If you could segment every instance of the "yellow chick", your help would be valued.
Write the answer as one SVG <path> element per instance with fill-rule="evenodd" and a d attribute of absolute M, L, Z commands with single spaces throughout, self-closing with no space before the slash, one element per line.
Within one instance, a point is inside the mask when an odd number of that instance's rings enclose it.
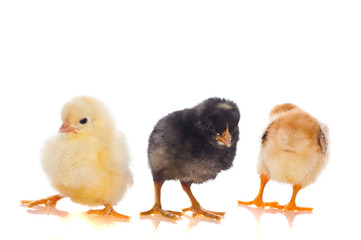
<path fill-rule="evenodd" d="M 113 208 L 123 197 L 128 187 L 132 185 L 133 181 L 133 177 L 129 167 L 129 157 L 126 144 L 124 138 L 116 129 L 112 118 L 102 103 L 95 99 L 90 97 L 76 97 L 64 105 L 61 113 L 62 125 L 59 130 L 59 134 L 50 139 L 46 142 L 43 150 L 42 163 L 43 168 L 50 180 L 52 185 L 60 194 L 48 198 L 35 201 L 21 201 L 29 207 L 41 204 L 54 207 L 59 200 L 65 197 L 69 197 L 73 202 L 91 206 L 103 205 L 106 207 L 101 210 L 90 210 L 86 213 L 92 214 L 105 215 L 111 215 L 119 218 L 128 219 L 131 217 L 117 213 Z"/>
<path fill-rule="evenodd" d="M 262 137 L 262 141 L 257 168 L 261 181 L 259 193 L 253 201 L 246 202 L 238 201 L 238 203 L 248 205 L 254 204 L 259 207 L 263 208 L 267 206 L 280 209 L 287 211 L 312 211 L 313 208 L 298 207 L 295 202 L 297 194 L 299 190 L 313 183 L 327 164 L 329 159 L 328 138 L 328 127 L 295 105 L 286 102 L 286 104 L 278 105 L 273 108 L 270 113 L 270 123 L 267 128 Z M 293 184 L 293 194 L 289 203 L 284 206 L 280 205 L 276 202 L 264 203 L 262 197 L 265 186 L 270 179 L 283 183 Z"/>

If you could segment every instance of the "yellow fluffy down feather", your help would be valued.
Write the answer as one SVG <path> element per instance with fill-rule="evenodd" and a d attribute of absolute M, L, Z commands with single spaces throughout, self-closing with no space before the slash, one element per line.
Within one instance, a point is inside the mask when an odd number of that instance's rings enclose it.
<path fill-rule="evenodd" d="M 101 205 L 116 205 L 123 197 L 128 187 L 132 186 L 133 178 L 129 168 L 129 157 L 126 144 L 123 136 L 115 129 L 115 125 L 110 115 L 102 103 L 93 98 L 87 97 L 76 97 L 64 105 L 61 114 L 63 125 L 58 134 L 46 142 L 43 149 L 42 165 L 45 172 L 49 178 L 53 187 L 64 196 L 70 198 L 74 202 L 90 206 Z M 64 130 L 64 126 L 68 129 Z M 86 122 L 85 124 L 80 121 Z"/>
<path fill-rule="evenodd" d="M 326 125 L 321 123 L 309 114 L 296 106 L 292 104 L 283 104 L 275 107 L 270 111 L 270 123 L 262 138 L 262 144 L 259 156 L 258 167 L 258 173 L 263 174 L 274 180 L 295 185 L 298 184 L 304 187 L 314 182 L 323 168 L 327 165 L 329 157 L 328 144 L 328 129 Z"/>

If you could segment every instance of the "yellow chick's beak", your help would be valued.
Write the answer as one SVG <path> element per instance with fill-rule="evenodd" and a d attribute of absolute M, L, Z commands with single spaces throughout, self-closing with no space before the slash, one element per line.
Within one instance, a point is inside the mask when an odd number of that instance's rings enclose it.
<path fill-rule="evenodd" d="M 70 132 L 77 133 L 75 132 L 79 129 L 71 125 L 69 121 L 67 119 L 67 121 L 63 123 L 61 127 L 60 127 L 58 132 L 61 133 L 68 133 Z"/>
<path fill-rule="evenodd" d="M 224 144 L 228 147 L 232 146 L 231 145 L 231 140 L 232 138 L 230 132 L 229 134 L 228 124 L 226 130 L 222 133 L 223 134 L 216 137 L 218 141 Z"/>

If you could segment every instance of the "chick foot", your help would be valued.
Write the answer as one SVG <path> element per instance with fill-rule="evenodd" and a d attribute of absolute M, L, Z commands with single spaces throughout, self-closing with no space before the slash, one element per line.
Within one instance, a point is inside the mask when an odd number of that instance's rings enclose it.
<path fill-rule="evenodd" d="M 141 211 L 140 216 L 145 216 L 155 214 L 160 214 L 161 216 L 175 220 L 176 220 L 183 215 L 181 212 L 172 211 L 168 210 L 164 210 L 158 205 L 154 205 L 153 208 L 148 211 L 142 212 Z"/>
<path fill-rule="evenodd" d="M 252 201 L 248 201 L 246 202 L 242 201 L 238 201 L 238 204 L 249 205 L 253 205 L 253 204 L 258 207 L 265 208 L 266 206 L 271 208 L 275 208 L 279 209 L 279 203 L 277 202 L 269 202 L 265 203 L 263 200 L 263 195 L 264 189 L 270 178 L 263 174 L 261 174 L 260 177 L 260 187 L 259 192 L 255 199 Z"/>
<path fill-rule="evenodd" d="M 164 181 L 154 181 L 155 199 L 155 203 L 152 208 L 148 211 L 142 212 L 141 211 L 140 216 L 145 216 L 155 214 L 159 214 L 164 217 L 174 220 L 179 220 L 177 219 L 183 215 L 181 212 L 180 212 L 165 210 L 162 209 L 161 204 L 161 189 L 164 183 Z"/>
<path fill-rule="evenodd" d="M 284 208 L 281 208 L 285 211 L 310 211 L 310 213 L 313 209 L 314 208 L 304 207 L 300 207 L 295 204 L 291 203 L 288 204 L 282 207 Z"/>
<path fill-rule="evenodd" d="M 198 215 L 202 215 L 206 217 L 218 220 L 221 220 L 221 216 L 222 216 L 226 213 L 222 212 L 215 212 L 206 210 L 201 207 L 199 203 L 196 199 L 192 193 L 191 188 L 191 184 L 193 183 L 181 182 L 182 187 L 183 189 L 187 194 L 191 202 L 191 207 L 183 209 L 182 212 L 191 211 L 193 212 L 193 217 L 197 216 Z"/>
<path fill-rule="evenodd" d="M 54 207 L 56 206 L 57 202 L 63 198 L 65 198 L 59 194 L 57 195 L 51 196 L 47 198 L 33 201 L 31 200 L 22 200 L 21 203 L 26 205 L 30 208 L 34 206 L 44 204 L 45 206 Z"/>
<path fill-rule="evenodd" d="M 226 215 L 225 214 L 225 212 L 217 212 L 206 210 L 199 205 L 200 204 L 195 204 L 188 208 L 182 209 L 182 212 L 192 211 L 193 212 L 192 216 L 194 217 L 200 215 L 213 219 L 217 220 L 221 220 L 222 216 Z"/>
<path fill-rule="evenodd" d="M 122 219 L 127 220 L 131 219 L 130 218 L 129 216 L 120 214 L 114 210 L 112 206 L 110 204 L 106 204 L 104 209 L 98 210 L 89 210 L 88 209 L 87 214 L 94 214 L 98 215 L 111 216 Z"/>
<path fill-rule="evenodd" d="M 258 207 L 264 208 L 267 207 L 280 209 L 280 206 L 278 202 L 263 202 L 262 198 L 260 198 L 256 197 L 253 201 L 248 201 L 246 202 L 242 201 L 238 201 L 238 204 L 247 205 L 254 205 Z"/>
<path fill-rule="evenodd" d="M 296 204 L 296 197 L 299 191 L 302 187 L 300 184 L 295 184 L 293 187 L 293 193 L 290 202 L 286 205 L 284 206 L 280 205 L 279 207 L 285 211 L 311 211 L 314 209 L 312 208 L 302 207 L 298 207 Z"/>

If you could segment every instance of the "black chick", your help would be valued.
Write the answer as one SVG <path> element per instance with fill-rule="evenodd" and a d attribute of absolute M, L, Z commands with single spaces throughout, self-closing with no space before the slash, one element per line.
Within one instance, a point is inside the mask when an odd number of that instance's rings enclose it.
<path fill-rule="evenodd" d="M 156 125 L 150 136 L 148 148 L 148 158 L 153 177 L 155 193 L 155 203 L 152 209 L 146 212 L 141 212 L 140 215 L 160 214 L 169 218 L 176 219 L 183 213 L 163 210 L 161 206 L 161 188 L 165 180 L 180 180 L 183 189 L 187 194 L 192 204 L 190 208 L 184 208 L 182 212 L 193 211 L 193 216 L 200 215 L 219 220 L 224 213 L 208 211 L 203 209 L 193 195 L 190 188 L 192 183 L 202 183 L 215 178 L 220 171 L 229 169 L 232 165 L 236 152 L 236 146 L 239 139 L 239 131 L 238 124 L 240 117 L 240 113 L 237 106 L 234 102 L 228 100 L 217 98 L 209 98 L 193 108 L 186 109 L 174 112 L 161 119 Z"/>

